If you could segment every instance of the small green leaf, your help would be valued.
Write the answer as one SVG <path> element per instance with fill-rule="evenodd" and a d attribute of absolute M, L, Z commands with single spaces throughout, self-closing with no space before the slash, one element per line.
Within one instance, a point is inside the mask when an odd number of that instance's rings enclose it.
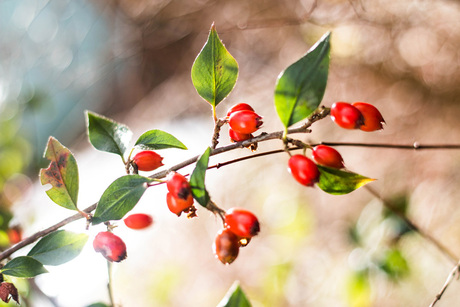
<path fill-rule="evenodd" d="M 205 186 L 205 176 L 208 165 L 209 158 L 212 148 L 208 147 L 198 160 L 190 178 L 190 183 L 192 190 L 192 194 L 194 198 L 198 201 L 198 203 L 204 207 L 207 207 L 210 200 L 210 198 Z"/>
<path fill-rule="evenodd" d="M 301 59 L 291 65 L 279 75 L 276 85 L 274 98 L 276 110 L 283 124 L 286 128 L 308 117 L 320 104 L 326 88 L 329 66 L 330 40 L 330 33 L 326 33 Z"/>
<path fill-rule="evenodd" d="M 84 234 L 78 234 L 63 230 L 59 230 L 44 237 L 36 244 L 27 255 L 39 261 L 45 265 L 59 265 L 67 262 L 78 256 L 86 243 L 88 239 L 88 235 Z"/>
<path fill-rule="evenodd" d="M 10 261 L 2 268 L 1 272 L 2 274 L 22 278 L 31 278 L 44 273 L 48 272 L 44 267 L 42 263 L 35 259 L 31 257 L 25 256 L 21 256 L 15 258 Z"/>
<path fill-rule="evenodd" d="M 379 268 L 385 272 L 391 279 L 397 279 L 406 276 L 409 272 L 409 267 L 407 262 L 405 258 L 401 252 L 397 249 L 391 249 L 386 251 L 383 257 L 378 264 Z"/>
<path fill-rule="evenodd" d="M 87 126 L 89 139 L 92 145 L 98 150 L 113 153 L 123 157 L 129 145 L 132 135 L 131 130 L 126 126 L 110 119 L 92 112 L 87 111 Z"/>
<path fill-rule="evenodd" d="M 240 286 L 238 282 L 235 282 L 229 290 L 223 299 L 217 306 L 218 307 L 251 307 L 251 304 L 243 291 Z"/>
<path fill-rule="evenodd" d="M 185 145 L 172 135 L 166 132 L 159 130 L 149 130 L 141 135 L 136 142 L 135 146 L 138 146 L 144 149 L 156 150 L 160 149 L 171 148 L 188 149 Z"/>
<path fill-rule="evenodd" d="M 94 225 L 111 220 L 118 220 L 124 217 L 126 213 L 133 209 L 140 199 L 147 188 L 148 188 L 147 183 L 153 181 L 147 177 L 143 177 L 139 175 L 126 175 L 115 180 L 104 192 L 99 201 L 94 215 L 92 219 L 92 224 Z"/>
<path fill-rule="evenodd" d="M 50 184 L 53 186 L 46 193 L 55 203 L 65 208 L 73 210 L 77 210 L 77 201 L 79 185 L 79 179 L 77 163 L 72 153 L 56 139 L 50 136 L 45 152 L 44 157 L 51 161 L 47 169 L 41 169 L 40 172 L 41 185 Z"/>
<path fill-rule="evenodd" d="M 193 84 L 199 95 L 214 107 L 218 105 L 232 90 L 236 82 L 238 75 L 238 63 L 227 50 L 219 38 L 213 23 L 206 43 L 195 60 L 192 67 L 191 74 Z"/>
<path fill-rule="evenodd" d="M 349 193 L 365 185 L 366 184 L 375 180 L 352 172 L 340 170 L 319 165 L 318 164 L 318 168 L 320 172 L 320 176 L 318 184 L 319 188 L 326 192 L 330 194 L 336 195 L 340 195 Z"/>

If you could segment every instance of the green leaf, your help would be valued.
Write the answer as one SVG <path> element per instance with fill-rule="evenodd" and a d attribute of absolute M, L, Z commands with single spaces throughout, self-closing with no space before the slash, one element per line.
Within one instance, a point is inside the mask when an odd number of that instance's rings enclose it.
<path fill-rule="evenodd" d="M 198 160 L 190 178 L 190 185 L 192 189 L 192 194 L 195 199 L 198 203 L 204 207 L 207 207 L 210 200 L 210 198 L 205 186 L 205 176 L 208 165 L 209 158 L 212 148 L 208 147 Z"/>
<path fill-rule="evenodd" d="M 278 78 L 276 85 L 274 98 L 276 110 L 283 124 L 286 128 L 308 117 L 320 104 L 324 94 L 327 82 L 329 66 L 330 40 L 330 33 L 327 33 L 300 59 L 282 72 Z"/>
<path fill-rule="evenodd" d="M 223 299 L 217 306 L 218 307 L 251 307 L 251 304 L 243 291 L 240 286 L 238 282 L 235 282 L 229 290 Z"/>
<path fill-rule="evenodd" d="M 72 153 L 56 139 L 50 136 L 44 155 L 45 158 L 51 161 L 47 169 L 41 169 L 40 172 L 41 185 L 51 184 L 53 186 L 46 193 L 55 203 L 65 208 L 73 210 L 77 210 L 77 203 L 79 184 L 79 179 L 77 163 Z"/>
<path fill-rule="evenodd" d="M 59 265 L 67 262 L 78 256 L 86 243 L 88 239 L 88 235 L 84 234 L 79 234 L 63 230 L 60 230 L 43 237 L 32 249 L 27 255 L 39 261 L 45 265 Z"/>
<path fill-rule="evenodd" d="M 320 176 L 318 184 L 318 187 L 324 191 L 330 194 L 336 195 L 340 195 L 349 193 L 365 185 L 366 184 L 375 180 L 352 172 L 340 170 L 319 165 L 318 164 L 318 168 L 320 172 Z"/>
<path fill-rule="evenodd" d="M 136 142 L 135 146 L 138 146 L 144 149 L 156 150 L 160 149 L 171 148 L 188 149 L 185 145 L 172 135 L 166 132 L 159 130 L 149 130 L 141 135 Z"/>
<path fill-rule="evenodd" d="M 353 307 L 368 307 L 372 306 L 371 286 L 369 281 L 369 277 L 367 271 L 358 271 L 352 273 L 347 279 L 345 283 L 345 291 L 348 303 L 347 305 Z"/>
<path fill-rule="evenodd" d="M 386 251 L 383 257 L 378 264 L 379 268 L 385 272 L 391 279 L 397 279 L 406 276 L 409 272 L 409 267 L 407 262 L 405 258 L 401 252 L 397 249 L 391 249 Z"/>
<path fill-rule="evenodd" d="M 191 74 L 193 84 L 199 95 L 214 107 L 218 105 L 232 90 L 236 82 L 238 75 L 238 63 L 227 50 L 219 38 L 213 23 L 206 43 L 195 60 L 192 67 Z"/>
<path fill-rule="evenodd" d="M 92 224 L 94 225 L 111 220 L 118 220 L 124 217 L 125 214 L 134 208 L 145 191 L 148 188 L 147 183 L 153 181 L 147 177 L 143 177 L 139 175 L 126 175 L 115 180 L 104 192 L 99 201 L 94 215 L 92 219 Z"/>
<path fill-rule="evenodd" d="M 131 130 L 126 126 L 110 119 L 92 112 L 87 111 L 87 126 L 89 139 L 92 145 L 98 150 L 113 153 L 123 157 L 129 145 L 132 135 Z"/>
<path fill-rule="evenodd" d="M 22 278 L 31 278 L 44 273 L 48 272 L 44 267 L 42 263 L 35 259 L 31 257 L 25 256 L 21 256 L 15 258 L 10 261 L 2 268 L 1 272 L 2 274 Z"/>

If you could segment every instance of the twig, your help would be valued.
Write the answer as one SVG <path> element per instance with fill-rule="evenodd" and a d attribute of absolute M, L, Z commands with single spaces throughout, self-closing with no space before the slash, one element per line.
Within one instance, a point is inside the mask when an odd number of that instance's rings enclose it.
<path fill-rule="evenodd" d="M 439 301 L 446 290 L 447 288 L 452 282 L 460 272 L 460 262 L 458 262 L 456 266 L 453 268 L 448 277 L 442 288 L 433 301 L 430 305 L 429 307 L 433 307 Z"/>
<path fill-rule="evenodd" d="M 453 264 L 456 264 L 458 259 L 456 255 L 443 245 L 436 239 L 422 229 L 418 226 L 412 221 L 402 212 L 397 208 L 390 202 L 382 198 L 375 190 L 368 186 L 364 187 L 374 196 L 380 200 L 385 207 L 395 214 L 405 222 L 410 228 L 418 233 L 428 241 L 438 248 Z"/>

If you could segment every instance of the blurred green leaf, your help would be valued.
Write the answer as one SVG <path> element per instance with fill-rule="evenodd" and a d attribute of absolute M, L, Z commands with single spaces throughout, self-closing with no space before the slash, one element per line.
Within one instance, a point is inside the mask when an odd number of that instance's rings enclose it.
<path fill-rule="evenodd" d="M 375 180 L 352 172 L 340 170 L 319 165 L 318 164 L 318 168 L 320 172 L 320 176 L 318 184 L 318 187 L 324 191 L 330 194 L 336 195 L 340 195 L 349 193 L 365 185 L 366 184 Z"/>
<path fill-rule="evenodd" d="M 51 184 L 52 188 L 46 191 L 47 195 L 57 204 L 65 208 L 73 210 L 77 210 L 77 201 L 79 185 L 79 179 L 77 163 L 72 153 L 56 139 L 50 136 L 44 157 L 51 161 L 48 168 L 40 170 L 41 185 Z"/>
<path fill-rule="evenodd" d="M 94 147 L 99 150 L 116 154 L 122 157 L 122 159 L 129 145 L 129 143 L 132 137 L 132 132 L 128 127 L 103 116 L 92 112 L 87 111 L 87 125 L 89 140 Z"/>
<path fill-rule="evenodd" d="M 320 104 L 326 88 L 328 76 L 329 64 L 330 42 L 330 33 L 328 32 L 300 59 L 291 65 L 279 75 L 275 88 L 275 93 L 274 97 L 276 110 L 284 126 L 288 127 L 308 117 Z"/>
<path fill-rule="evenodd" d="M 67 262 L 78 256 L 86 243 L 88 239 L 88 235 L 84 234 L 79 234 L 64 230 L 60 230 L 43 237 L 32 249 L 27 255 L 39 261 L 45 265 L 59 265 Z"/>
<path fill-rule="evenodd" d="M 193 84 L 199 95 L 214 107 L 218 105 L 232 90 L 236 82 L 238 75 L 238 63 L 227 50 L 219 38 L 213 23 L 207 41 L 192 65 L 191 75 Z"/>
<path fill-rule="evenodd" d="M 219 307 L 251 307 L 251 304 L 243 291 L 240 286 L 238 282 L 235 282 L 226 294 L 222 301 L 216 306 Z"/>
<path fill-rule="evenodd" d="M 104 192 L 99 201 L 94 215 L 92 219 L 92 224 L 94 225 L 111 220 L 118 220 L 124 217 L 125 214 L 134 208 L 148 187 L 147 184 L 152 181 L 151 179 L 137 175 L 126 175 L 115 180 Z"/>
<path fill-rule="evenodd" d="M 25 256 L 20 256 L 13 259 L 6 264 L 1 270 L 1 274 L 22 278 L 31 278 L 44 273 L 48 272 L 44 267 L 42 263 L 31 257 Z"/>
<path fill-rule="evenodd" d="M 357 271 L 352 274 L 348 279 L 346 283 L 346 290 L 345 290 L 347 297 L 349 307 L 368 307 L 372 306 L 371 292 L 371 288 L 367 271 Z"/>
<path fill-rule="evenodd" d="M 409 273 L 409 267 L 407 262 L 405 258 L 402 254 L 398 249 L 390 249 L 385 252 L 383 258 L 379 262 L 379 268 L 385 272 L 390 278 L 395 280 L 405 276 Z"/>
<path fill-rule="evenodd" d="M 194 169 L 190 178 L 190 185 L 192 190 L 192 194 L 194 198 L 198 201 L 198 203 L 204 207 L 207 207 L 210 200 L 210 198 L 205 186 L 205 175 L 207 170 L 209 158 L 211 152 L 211 148 L 209 146 L 205 151 L 199 158 Z"/>
<path fill-rule="evenodd" d="M 166 132 L 159 130 L 149 130 L 141 135 L 136 142 L 135 146 L 138 146 L 144 149 L 155 150 L 168 148 L 172 148 L 187 149 L 185 145 L 172 135 Z"/>
<path fill-rule="evenodd" d="M 92 304 L 85 307 L 110 307 L 110 306 L 104 303 L 94 303 Z"/>

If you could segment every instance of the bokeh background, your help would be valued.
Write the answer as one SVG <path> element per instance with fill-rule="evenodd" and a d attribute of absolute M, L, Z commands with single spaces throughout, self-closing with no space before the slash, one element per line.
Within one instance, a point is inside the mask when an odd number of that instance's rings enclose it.
<path fill-rule="evenodd" d="M 203 152 L 210 143 L 213 125 L 210 107 L 195 91 L 189 75 L 193 61 L 205 42 L 212 21 L 229 51 L 240 64 L 239 80 L 232 94 L 218 106 L 218 116 L 224 116 L 228 107 L 239 102 L 250 103 L 264 118 L 263 131 L 271 132 L 283 128 L 273 107 L 273 88 L 280 72 L 304 54 L 326 31 L 332 31 L 332 48 L 329 80 L 323 104 L 329 106 L 336 101 L 368 101 L 380 109 L 387 123 L 384 131 L 373 133 L 341 130 L 328 119 L 316 123 L 311 134 L 297 136 L 305 142 L 354 142 L 400 144 L 435 144 L 460 143 L 460 2 L 451 0 L 317 0 L 220 0 L 78 0 L 1 0 L 0 13 L 0 207 L 3 212 L 0 239 L 4 249 L 9 243 L 6 229 L 19 224 L 25 237 L 72 214 L 46 198 L 45 189 L 37 181 L 39 168 L 48 166 L 42 155 L 50 134 L 74 152 L 80 171 L 79 207 L 83 208 L 95 203 L 108 185 L 125 172 L 118 156 L 100 152 L 90 146 L 85 131 L 84 109 L 100 113 L 130 126 L 136 137 L 150 129 L 162 129 L 178 137 L 190 150 L 163 150 L 166 167 Z M 255 306 L 429 306 L 455 264 L 422 235 L 409 231 L 399 219 L 384 210 L 381 201 L 364 188 L 345 196 L 331 196 L 316 188 L 305 188 L 296 183 L 286 171 L 288 155 L 274 155 L 250 160 L 207 172 L 207 187 L 215 202 L 223 208 L 246 207 L 258 215 L 262 230 L 231 266 L 223 266 L 212 254 L 211 246 L 221 222 L 201 208 L 196 219 L 176 218 L 166 207 L 164 186 L 149 190 L 133 211 L 153 214 L 156 223 L 150 229 L 136 233 L 120 224 L 115 231 L 128 245 L 128 259 L 114 266 L 114 294 L 118 306 L 216 306 L 236 279 Z M 456 150 L 405 150 L 352 147 L 338 147 L 349 169 L 378 180 L 369 185 L 384 198 L 399 206 L 415 224 L 460 258 L 460 211 L 458 207 L 460 152 Z M 66 228 L 90 234 L 90 240 L 80 257 L 29 282 L 15 281 L 23 296 L 23 306 L 87 306 L 98 301 L 108 303 L 106 262 L 91 249 L 91 238 L 104 227 L 92 227 L 86 232 L 83 220 Z M 455 280 L 437 306 L 455 306 L 460 301 L 459 284 Z M 243 149 L 212 158 L 210 164 L 252 153 Z M 281 147 L 281 141 L 259 143 L 260 152 Z M 229 144 L 224 127 L 221 145 Z"/>

